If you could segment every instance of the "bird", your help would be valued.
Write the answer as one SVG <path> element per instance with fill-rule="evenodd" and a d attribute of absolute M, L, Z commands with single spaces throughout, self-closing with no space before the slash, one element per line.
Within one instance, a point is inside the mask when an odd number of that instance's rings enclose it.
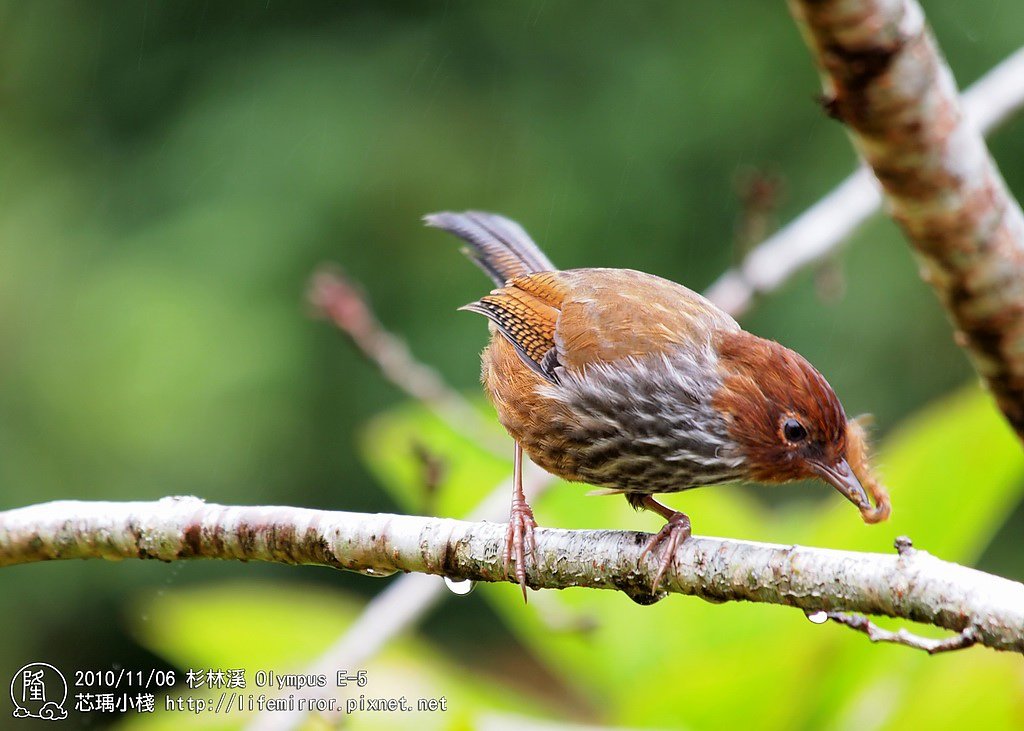
<path fill-rule="evenodd" d="M 634 509 L 654 511 L 667 522 L 645 545 L 640 560 L 663 546 L 651 590 L 656 592 L 680 544 L 691 536 L 690 516 L 658 502 L 654 496 L 736 481 L 776 484 L 805 479 L 823 480 L 859 508 L 866 523 L 888 519 L 891 510 L 888 494 L 871 471 L 863 422 L 849 418 L 830 384 L 804 357 L 777 342 L 747 332 L 728 314 L 694 290 L 660 277 L 631 269 L 600 268 L 557 269 L 518 223 L 492 212 L 438 212 L 424 217 L 425 225 L 451 233 L 464 242 L 463 253 L 492 279 L 495 290 L 460 308 L 486 317 L 492 337 L 482 353 L 481 379 L 500 422 L 513 439 L 513 491 L 503 557 L 507 578 L 516 580 L 527 598 L 526 555 L 534 555 L 536 519 L 522 489 L 523 453 L 541 468 L 565 481 L 591 484 L 604 494 L 622 494 Z"/>

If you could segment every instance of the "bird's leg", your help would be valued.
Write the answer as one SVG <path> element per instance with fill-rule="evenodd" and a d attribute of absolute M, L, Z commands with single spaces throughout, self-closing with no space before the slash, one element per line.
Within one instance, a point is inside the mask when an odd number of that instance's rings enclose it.
<path fill-rule="evenodd" d="M 522 589 L 524 601 L 527 601 L 526 566 L 526 554 L 535 555 L 534 529 L 536 525 L 532 509 L 527 502 L 524 492 L 522 478 L 522 469 L 523 451 L 518 441 L 515 441 L 513 491 L 509 522 L 506 534 L 506 542 L 504 552 L 504 563 L 507 576 L 514 556 L 515 568 L 514 574 Z"/>
<path fill-rule="evenodd" d="M 667 522 L 646 544 L 640 556 L 641 560 L 661 543 L 666 542 L 663 554 L 660 560 L 659 569 L 653 581 L 652 591 L 656 593 L 665 573 L 671 565 L 679 544 L 691 536 L 691 523 L 689 517 L 685 514 L 674 510 L 662 504 L 649 495 L 637 496 L 628 494 L 627 499 L 636 508 L 642 508 L 653 511 L 665 518 Z"/>

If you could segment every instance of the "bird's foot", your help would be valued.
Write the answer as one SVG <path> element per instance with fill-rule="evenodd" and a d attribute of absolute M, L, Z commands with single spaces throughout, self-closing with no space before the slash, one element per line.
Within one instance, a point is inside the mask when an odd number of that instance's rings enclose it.
<path fill-rule="evenodd" d="M 535 558 L 535 545 L 534 530 L 537 526 L 531 507 L 524 499 L 513 498 L 507 532 L 504 553 L 504 563 L 506 574 L 510 578 L 512 564 L 514 558 L 514 576 L 521 587 L 525 601 L 527 601 L 526 566 L 526 554 Z"/>
<path fill-rule="evenodd" d="M 686 514 L 679 512 L 673 512 L 667 519 L 665 525 L 648 541 L 640 555 L 641 560 L 661 544 L 665 543 L 658 570 L 653 581 L 652 592 L 656 594 L 665 573 L 671 565 L 679 545 L 691 536 L 691 523 L 689 518 Z"/>

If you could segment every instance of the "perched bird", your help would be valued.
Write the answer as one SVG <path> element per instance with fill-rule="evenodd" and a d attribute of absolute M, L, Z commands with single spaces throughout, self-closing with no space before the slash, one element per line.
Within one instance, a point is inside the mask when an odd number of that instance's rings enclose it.
<path fill-rule="evenodd" d="M 526 597 L 526 554 L 533 551 L 534 517 L 522 491 L 521 464 L 523 451 L 539 466 L 562 479 L 609 488 L 605 493 L 621 493 L 634 508 L 652 510 L 668 521 L 645 547 L 644 556 L 666 543 L 654 584 L 655 591 L 680 542 L 690 537 L 690 518 L 656 501 L 654 495 L 740 480 L 776 483 L 819 477 L 859 507 L 866 522 L 877 522 L 889 516 L 889 498 L 870 472 L 862 428 L 846 418 L 843 407 L 825 378 L 803 357 L 777 343 L 743 331 L 733 318 L 690 288 L 634 270 L 599 268 L 557 270 L 518 223 L 484 212 L 440 213 L 425 216 L 426 224 L 452 233 L 469 245 L 463 250 L 494 282 L 498 289 L 463 308 L 488 318 L 492 337 L 482 356 L 482 379 L 501 423 L 515 441 L 513 497 L 504 558 L 507 572 L 514 557 L 516 577 Z M 864 487 L 876 498 L 873 508 Z"/>

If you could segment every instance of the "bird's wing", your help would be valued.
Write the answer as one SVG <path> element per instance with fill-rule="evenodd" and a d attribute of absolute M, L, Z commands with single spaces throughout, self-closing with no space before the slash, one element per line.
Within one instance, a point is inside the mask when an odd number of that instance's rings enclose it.
<path fill-rule="evenodd" d="M 739 326 L 731 317 L 700 295 L 681 285 L 653 275 L 625 269 L 584 269 L 565 272 L 573 278 L 572 295 L 563 301 L 555 337 L 559 362 L 566 369 L 583 372 L 588 365 L 632 357 L 637 358 L 669 351 L 677 347 L 706 342 L 713 330 L 738 330 Z"/>
<path fill-rule="evenodd" d="M 555 332 L 562 305 L 570 291 L 565 278 L 566 272 L 551 271 L 517 277 L 480 299 L 461 308 L 486 316 L 503 336 L 513 345 L 524 363 L 548 381 L 557 382 L 555 368 L 559 366 L 555 344 Z"/>
<path fill-rule="evenodd" d="M 538 273 L 514 278 L 503 287 L 464 308 L 485 315 L 514 346 L 525 363 L 545 379 L 557 383 L 559 368 L 582 372 L 588 365 L 653 354 L 705 339 L 713 329 L 739 330 L 734 320 L 700 295 L 683 286 L 649 274 L 623 269 L 580 269 Z"/>

